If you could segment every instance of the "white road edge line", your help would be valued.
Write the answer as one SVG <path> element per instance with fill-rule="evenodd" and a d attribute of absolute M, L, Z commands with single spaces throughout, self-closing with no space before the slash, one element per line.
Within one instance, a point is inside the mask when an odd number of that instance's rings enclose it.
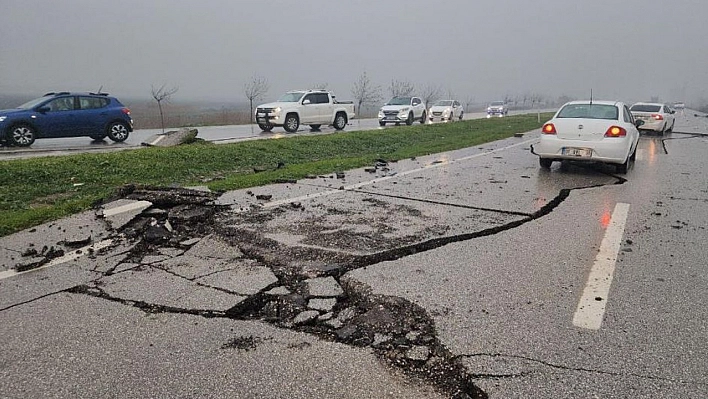
<path fill-rule="evenodd" d="M 622 240 L 630 205 L 626 203 L 617 203 L 613 212 L 610 223 L 606 231 L 594 263 L 589 274 L 584 290 L 573 318 L 573 326 L 599 331 L 603 320 L 608 298 L 609 290 L 612 282 L 618 254 Z"/>
<path fill-rule="evenodd" d="M 407 175 L 438 167 L 468 160 L 492 154 L 516 147 L 532 143 L 539 140 L 537 138 L 532 139 L 510 145 L 492 150 L 463 157 L 443 162 L 431 164 L 427 164 L 422 167 L 405 171 L 395 174 L 358 183 L 343 187 L 344 189 L 330 190 L 312 194 L 308 194 L 298 197 L 269 202 L 261 206 L 264 208 L 270 208 L 294 202 L 326 196 L 339 193 L 343 191 L 358 189 L 365 186 Z M 245 209 L 234 211 L 237 213 L 249 211 L 251 209 Z"/>
<path fill-rule="evenodd" d="M 37 271 L 46 268 L 71 261 L 86 255 L 91 248 L 96 251 L 109 246 L 113 243 L 113 239 L 108 239 L 93 244 L 82 247 L 60 257 L 56 258 L 44 265 L 40 267 L 20 272 L 13 270 L 9 270 L 0 272 L 0 280 L 6 279 L 12 277 L 23 274 Z"/>

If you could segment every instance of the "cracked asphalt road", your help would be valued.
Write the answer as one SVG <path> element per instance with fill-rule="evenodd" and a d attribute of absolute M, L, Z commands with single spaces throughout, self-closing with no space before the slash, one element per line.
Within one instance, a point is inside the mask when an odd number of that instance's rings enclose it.
<path fill-rule="evenodd" d="M 706 338 L 708 331 L 705 254 L 708 190 L 703 173 L 706 161 L 708 123 L 689 114 L 677 120 L 677 132 L 667 137 L 645 136 L 641 140 L 636 163 L 625 177 L 604 166 L 556 165 L 549 171 L 540 169 L 529 149 L 538 133 L 468 149 L 264 187 L 218 194 L 187 190 L 126 188 L 115 205 L 0 239 L 0 332 L 6 348 L 0 355 L 0 397 L 145 397 L 448 398 L 707 397 L 708 391 Z M 593 331 L 572 325 L 573 316 L 616 203 L 631 204 L 624 233 L 601 328 Z"/>

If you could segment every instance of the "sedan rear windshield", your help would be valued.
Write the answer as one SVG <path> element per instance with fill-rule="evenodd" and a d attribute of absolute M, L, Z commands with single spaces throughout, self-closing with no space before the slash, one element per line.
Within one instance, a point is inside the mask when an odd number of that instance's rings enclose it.
<path fill-rule="evenodd" d="M 637 105 L 633 105 L 630 109 L 630 111 L 645 112 L 659 112 L 662 106 L 658 105 L 649 105 L 635 104 Z"/>
<path fill-rule="evenodd" d="M 598 119 L 617 120 L 619 111 L 617 107 L 613 105 L 599 104 L 568 104 L 559 111 L 557 118 L 577 118 Z"/>

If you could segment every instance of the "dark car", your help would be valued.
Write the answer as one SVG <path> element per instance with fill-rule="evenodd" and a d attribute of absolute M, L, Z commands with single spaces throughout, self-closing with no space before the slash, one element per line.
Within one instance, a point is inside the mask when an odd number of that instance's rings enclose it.
<path fill-rule="evenodd" d="M 133 121 L 130 115 L 130 110 L 115 98 L 110 96 L 106 93 L 81 93 L 60 92 L 56 93 L 48 93 L 41 97 L 30 101 L 14 109 L 0 110 L 0 140 L 7 145 L 24 147 L 29 146 L 38 138 L 81 137 L 85 136 L 97 140 L 101 140 L 107 137 L 116 142 L 121 142 L 127 139 L 129 135 L 133 130 Z"/>

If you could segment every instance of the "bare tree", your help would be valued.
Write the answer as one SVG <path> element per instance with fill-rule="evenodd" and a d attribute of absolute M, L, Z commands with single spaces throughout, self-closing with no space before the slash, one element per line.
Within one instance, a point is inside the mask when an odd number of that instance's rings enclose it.
<path fill-rule="evenodd" d="M 329 85 L 328 84 L 327 82 L 322 82 L 324 83 L 317 83 L 312 85 L 311 88 L 314 90 L 327 90 Z"/>
<path fill-rule="evenodd" d="M 441 87 L 429 84 L 423 88 L 421 95 L 423 101 L 425 106 L 426 110 L 429 109 L 429 103 L 434 102 L 440 98 L 442 92 Z"/>
<path fill-rule="evenodd" d="M 471 95 L 468 95 L 465 101 L 465 111 L 467 112 L 471 112 L 472 106 L 473 105 L 475 101 L 475 97 Z"/>
<path fill-rule="evenodd" d="M 403 96 L 411 96 L 414 91 L 414 85 L 410 81 L 406 81 L 392 80 L 389 89 L 390 93 L 392 97 Z"/>
<path fill-rule="evenodd" d="M 351 92 L 357 104 L 357 111 L 361 117 L 361 111 L 362 105 L 367 105 L 376 103 L 380 101 L 382 96 L 381 93 L 381 87 L 377 85 L 372 84 L 366 72 L 363 72 L 355 82 L 352 88 Z"/>
<path fill-rule="evenodd" d="M 254 121 L 253 102 L 262 98 L 266 94 L 269 89 L 269 85 L 268 80 L 264 78 L 259 76 L 253 75 L 250 81 L 244 85 L 244 91 L 246 96 L 249 101 L 250 107 L 250 122 L 253 123 Z"/>
<path fill-rule="evenodd" d="M 152 96 L 155 100 L 157 102 L 160 114 L 161 121 L 161 125 L 162 133 L 166 132 L 165 131 L 164 117 L 162 105 L 163 101 L 169 103 L 171 96 L 175 94 L 179 90 L 176 86 L 166 90 L 166 84 L 164 84 L 157 89 L 153 86 L 151 86 L 151 92 Z"/>

